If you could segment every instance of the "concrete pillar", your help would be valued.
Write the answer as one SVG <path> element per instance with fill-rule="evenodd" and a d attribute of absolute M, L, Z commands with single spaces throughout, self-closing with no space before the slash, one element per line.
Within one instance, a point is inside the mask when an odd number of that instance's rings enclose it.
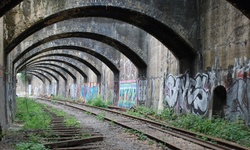
<path fill-rule="evenodd" d="M 6 119 L 5 119 L 7 115 L 6 114 L 6 103 L 5 88 L 5 80 L 4 73 L 5 65 L 4 61 L 5 57 L 4 54 L 3 37 L 3 19 L 1 16 L 0 21 L 0 85 L 4 85 L 4 86 L 0 86 L 0 104 L 1 102 L 0 109 L 0 130 L 4 132 L 6 129 L 6 123 L 7 125 Z"/>
<path fill-rule="evenodd" d="M 120 79 L 119 81 L 120 77 L 120 74 L 118 73 L 114 73 L 114 91 L 113 104 L 118 104 L 118 99 L 119 101 L 118 97 L 119 99 L 119 83 Z"/>

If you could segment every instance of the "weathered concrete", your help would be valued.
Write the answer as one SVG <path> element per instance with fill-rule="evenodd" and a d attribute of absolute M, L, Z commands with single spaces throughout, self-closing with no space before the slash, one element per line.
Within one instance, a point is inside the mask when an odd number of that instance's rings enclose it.
<path fill-rule="evenodd" d="M 173 108 L 176 113 L 191 113 L 209 117 L 214 114 L 225 116 L 231 120 L 235 120 L 240 117 L 249 125 L 250 119 L 250 93 L 249 89 L 250 79 L 249 63 L 250 56 L 249 48 L 250 22 L 244 7 L 245 0 L 236 3 L 238 10 L 228 2 L 234 3 L 234 0 L 208 0 L 202 1 L 192 0 L 188 1 L 182 0 L 171 1 L 161 0 L 137 0 L 131 1 L 105 0 L 93 0 L 85 1 L 75 0 L 49 1 L 42 0 L 38 2 L 33 0 L 27 0 L 15 8 L 4 17 L 4 45 L 6 57 L 4 64 L 8 67 L 9 75 L 6 75 L 6 90 L 7 95 L 6 118 L 9 123 L 14 113 L 15 97 L 15 80 L 16 70 L 29 69 L 28 73 L 32 73 L 39 68 L 43 68 L 39 75 L 40 79 L 33 77 L 31 83 L 33 94 L 55 94 L 59 91 L 67 97 L 88 99 L 87 94 L 99 94 L 105 99 L 114 100 L 115 105 L 129 108 L 134 105 L 144 105 L 161 110 L 166 107 Z M 51 68 L 60 72 L 68 80 L 65 86 L 65 79 L 57 75 L 58 81 L 45 79 L 43 71 L 52 72 Z M 61 66 L 67 69 L 75 78 L 66 71 L 53 65 Z M 44 81 L 43 86 L 36 87 L 36 81 L 40 83 Z M 90 65 L 85 65 L 81 62 L 85 62 Z M 60 90 L 55 89 L 62 86 Z M 99 75 L 101 80 L 97 79 Z"/>
<path fill-rule="evenodd" d="M 182 71 L 188 69 L 184 67 L 191 67 L 193 59 L 190 59 L 195 56 L 195 52 L 191 45 L 196 45 L 196 40 L 190 40 L 196 36 L 195 31 L 197 25 L 195 13 L 196 2 L 194 1 L 183 2 L 182 0 L 173 2 L 172 1 L 164 2 L 160 0 L 152 2 L 136 1 L 132 3 L 128 1 L 120 2 L 122 1 L 91 1 L 85 2 L 76 0 L 75 2 L 65 0 L 58 3 L 43 1 L 45 2 L 38 3 L 31 1 L 30 3 L 25 1 L 20 7 L 16 7 L 16 11 L 18 15 L 26 14 L 22 22 L 17 18 L 14 23 L 9 23 L 10 25 L 6 27 L 9 30 L 6 42 L 9 43 L 13 39 L 14 39 L 8 47 L 6 47 L 6 51 L 9 52 L 19 43 L 24 39 L 39 29 L 62 20 L 66 20 L 69 15 L 70 18 L 79 17 L 106 17 L 124 21 L 137 26 L 148 32 L 154 36 L 164 44 L 174 53 L 176 57 L 180 59 Z M 181 10 L 174 13 L 172 5 L 178 6 Z M 187 22 L 182 18 L 186 15 L 189 15 L 189 21 Z M 9 13 L 10 17 L 15 18 L 14 14 Z M 39 23 L 35 23 L 38 19 L 40 20 L 44 17 L 43 21 L 39 21 Z M 19 23 L 18 27 L 13 28 L 13 25 Z M 168 13 L 164 13 L 158 10 L 168 11 Z M 157 7 L 155 9 L 151 7 L 152 5 Z M 35 8 L 40 11 L 34 11 Z M 17 38 L 17 35 L 21 32 L 22 32 Z M 190 7 L 187 9 L 186 5 Z M 24 8 L 27 11 L 23 11 Z M 185 48 L 185 51 L 181 50 Z M 29 24 L 27 27 L 26 23 Z"/>

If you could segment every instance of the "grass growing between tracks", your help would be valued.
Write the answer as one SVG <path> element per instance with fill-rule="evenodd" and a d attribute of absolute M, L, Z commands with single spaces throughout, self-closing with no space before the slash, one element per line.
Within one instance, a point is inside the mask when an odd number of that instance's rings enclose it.
<path fill-rule="evenodd" d="M 80 124 L 76 118 L 72 116 L 67 115 L 65 111 L 64 113 L 64 111 L 52 108 L 50 108 L 50 111 L 56 115 L 56 116 L 60 117 L 64 117 L 63 123 L 68 127 L 80 127 Z"/>
<path fill-rule="evenodd" d="M 87 101 L 87 105 L 88 103 L 89 105 L 98 107 L 107 108 L 108 107 L 108 103 L 111 103 L 109 101 L 107 102 L 103 101 L 103 99 L 99 96 L 97 97 L 96 97 Z"/>
<path fill-rule="evenodd" d="M 238 144 L 243 146 L 250 147 L 250 129 L 246 126 L 245 125 L 243 121 L 241 120 L 234 122 L 230 122 L 223 119 L 211 119 L 203 118 L 202 116 L 194 115 L 190 114 L 180 115 L 175 114 L 172 110 L 168 109 L 166 109 L 160 113 L 157 113 L 157 111 L 153 109 L 137 106 L 137 107 L 128 111 L 127 113 L 131 115 L 139 117 L 152 119 L 157 121 L 161 121 L 165 122 L 170 125 L 175 127 L 182 128 L 198 133 L 220 138 L 230 141 L 238 143 Z M 200 137 L 204 140 L 206 140 L 206 138 L 204 137 Z"/>
<path fill-rule="evenodd" d="M 51 120 L 51 116 L 46 112 L 43 109 L 44 106 L 41 104 L 36 103 L 35 101 L 29 98 L 18 98 L 16 99 L 17 107 L 17 111 L 15 121 L 17 121 L 22 122 L 24 131 L 25 130 L 31 130 L 29 129 L 35 130 L 48 129 L 48 128 L 50 125 Z M 34 134 L 29 134 L 29 141 L 25 142 L 21 142 L 16 145 L 15 149 L 18 150 L 46 150 L 46 148 L 40 143 L 39 142 L 39 136 L 38 136 Z"/>
<path fill-rule="evenodd" d="M 43 110 L 43 105 L 41 104 L 36 103 L 34 100 L 27 98 L 17 98 L 16 103 L 17 101 L 17 107 L 16 120 L 19 121 L 23 122 L 24 126 L 24 129 L 48 129 L 49 126 L 51 121 L 51 116 Z"/>

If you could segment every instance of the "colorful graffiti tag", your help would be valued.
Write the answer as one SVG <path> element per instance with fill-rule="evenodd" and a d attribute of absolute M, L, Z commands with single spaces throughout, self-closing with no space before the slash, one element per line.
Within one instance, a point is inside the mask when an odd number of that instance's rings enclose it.
<path fill-rule="evenodd" d="M 187 72 L 186 74 L 179 76 L 176 77 L 176 79 L 173 75 L 169 75 L 165 78 L 164 85 L 164 94 L 166 102 L 169 107 L 174 108 L 175 111 L 180 113 L 187 112 L 188 112 L 201 115 L 205 115 L 207 112 L 209 107 L 210 93 L 210 85 L 208 81 L 208 75 L 206 74 L 197 74 L 195 78 L 191 78 Z"/>
<path fill-rule="evenodd" d="M 81 94 L 81 98 L 82 96 L 83 100 L 87 101 L 96 97 L 99 95 L 99 85 L 98 83 L 94 83 L 90 82 L 91 83 L 87 83 L 83 85 L 82 84 Z"/>
<path fill-rule="evenodd" d="M 118 106 L 120 107 L 129 108 L 137 104 L 137 84 L 136 80 L 130 80 L 128 81 L 121 81 L 120 84 L 119 95 L 119 99 Z"/>

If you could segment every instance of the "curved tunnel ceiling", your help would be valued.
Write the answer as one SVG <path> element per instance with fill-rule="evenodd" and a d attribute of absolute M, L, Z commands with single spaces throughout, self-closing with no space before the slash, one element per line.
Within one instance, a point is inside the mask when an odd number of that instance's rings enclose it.
<path fill-rule="evenodd" d="M 69 75 L 72 76 L 70 77 L 74 80 L 74 84 L 76 82 L 76 78 L 75 75 L 73 75 L 70 71 L 65 68 L 55 64 L 49 63 L 34 63 L 31 65 L 28 66 L 44 66 L 48 67 L 48 68 L 52 66 L 53 67 L 58 68 L 65 72 Z"/>
<path fill-rule="evenodd" d="M 97 58 L 109 67 L 113 72 L 114 73 L 119 73 L 119 69 L 108 59 L 102 55 L 101 54 L 89 49 L 82 47 L 66 45 L 62 45 L 64 46 L 58 46 L 52 47 L 45 49 L 42 50 L 36 53 L 37 54 L 54 50 L 67 50 L 65 49 L 71 50 L 75 50 L 88 53 L 89 54 Z M 16 58 L 15 60 L 14 58 L 13 64 L 17 62 L 18 60 L 22 59 L 27 52 L 28 54 L 28 51 L 27 51 L 23 53 L 22 53 L 17 57 Z M 31 50 L 30 48 L 29 52 Z M 26 60 L 28 60 L 27 58 Z"/>
<path fill-rule="evenodd" d="M 49 75 L 55 80 L 56 80 L 58 84 L 59 81 L 58 78 L 53 74 L 48 71 L 42 69 L 36 68 L 31 68 L 33 69 L 27 68 L 26 67 L 26 71 L 40 71 L 45 73 Z"/>
<path fill-rule="evenodd" d="M 38 74 L 42 76 L 48 80 L 50 84 L 52 83 L 51 79 L 47 76 L 43 74 L 40 72 L 32 70 L 33 71 L 26 71 L 26 73 L 34 73 Z"/>
<path fill-rule="evenodd" d="M 28 74 L 32 75 L 36 77 L 42 81 L 43 84 L 44 82 L 44 80 L 38 75 L 34 73 L 28 72 L 25 73 Z"/>
<path fill-rule="evenodd" d="M 39 68 L 40 70 L 40 68 L 49 70 L 53 72 L 54 72 L 60 76 L 65 80 L 63 81 L 67 81 L 67 79 L 63 74 L 56 70 L 52 68 L 44 66 L 37 65 L 33 65 L 25 68 L 29 70 L 30 69 L 34 69 Z"/>
<path fill-rule="evenodd" d="M 72 55 L 60 53 L 56 53 L 58 54 L 47 54 L 42 56 L 36 57 L 36 59 L 40 59 L 46 57 L 57 56 L 71 58 L 80 62 L 84 64 L 88 67 L 98 76 L 102 75 L 101 74 L 100 71 L 96 69 L 93 65 L 88 62 L 80 57 L 79 57 Z M 35 53 L 35 54 L 31 56 L 26 58 L 23 62 L 25 62 L 29 60 L 38 55 L 40 54 Z"/>
<path fill-rule="evenodd" d="M 71 18 L 84 17 L 103 17 L 110 18 L 126 22 L 136 26 L 144 30 L 152 35 L 164 44 L 165 46 L 169 48 L 176 57 L 180 59 L 184 59 L 188 57 L 193 59 L 196 55 L 196 53 L 192 47 L 181 37 L 170 28 L 157 20 L 151 17 L 136 11 L 128 9 L 118 7 L 108 6 L 85 6 L 87 7 L 82 7 L 65 10 L 59 13 L 53 14 L 39 21 L 16 37 L 5 49 L 6 55 L 13 49 L 22 41 L 29 36 L 39 30 L 47 26 L 57 22 Z M 135 19 L 134 16 L 140 16 Z"/>
<path fill-rule="evenodd" d="M 67 65 L 73 68 L 82 75 L 82 76 L 85 80 L 86 83 L 87 78 L 88 78 L 86 74 L 79 68 L 73 64 L 70 63 L 66 61 L 51 59 L 47 59 L 49 58 L 45 59 L 39 60 L 39 58 L 35 58 L 35 59 L 30 60 L 32 61 L 27 62 L 27 66 L 31 65 L 33 63 L 43 62 L 47 61 L 62 63 Z M 25 66 L 21 67 L 23 68 L 18 68 L 20 69 L 16 71 L 19 72 L 25 68 Z"/>

